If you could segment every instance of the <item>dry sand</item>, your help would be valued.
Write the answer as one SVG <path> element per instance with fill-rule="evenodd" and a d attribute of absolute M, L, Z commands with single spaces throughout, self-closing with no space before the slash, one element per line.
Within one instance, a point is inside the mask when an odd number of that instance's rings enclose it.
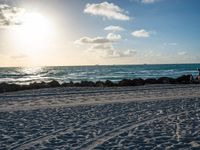
<path fill-rule="evenodd" d="M 146 85 L 148 86 L 128 87 L 104 88 L 58 88 L 34 90 L 15 92 L 0 94 L 0 149 L 83 149 L 87 150 L 92 149 L 179 149 L 200 149 L 200 85 Z"/>

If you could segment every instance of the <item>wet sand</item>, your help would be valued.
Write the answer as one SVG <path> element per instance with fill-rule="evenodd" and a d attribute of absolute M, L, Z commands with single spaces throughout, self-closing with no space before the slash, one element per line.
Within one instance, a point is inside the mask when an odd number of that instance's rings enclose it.
<path fill-rule="evenodd" d="M 200 149 L 200 85 L 146 85 L 144 86 L 131 87 L 99 88 L 57 88 L 34 90 L 23 91 L 0 94 L 0 149 L 86 149 L 153 149 Z"/>

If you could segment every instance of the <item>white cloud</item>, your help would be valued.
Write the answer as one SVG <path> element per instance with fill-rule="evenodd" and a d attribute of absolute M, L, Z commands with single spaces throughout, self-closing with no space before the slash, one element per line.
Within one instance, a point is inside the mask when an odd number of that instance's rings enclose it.
<path fill-rule="evenodd" d="M 110 43 L 108 44 L 96 44 L 91 46 L 89 50 L 102 50 L 113 49 L 113 45 Z"/>
<path fill-rule="evenodd" d="M 136 55 L 137 53 L 137 51 L 135 50 L 130 50 L 120 51 L 114 48 L 112 44 L 110 45 L 106 45 L 106 44 L 104 45 L 100 44 L 102 45 L 95 46 L 90 48 L 89 51 L 89 52 L 94 53 L 99 56 L 103 58 L 117 58 L 128 57 L 132 57 Z"/>
<path fill-rule="evenodd" d="M 120 56 L 117 50 L 113 47 L 113 43 L 102 43 L 100 44 L 94 44 L 90 45 L 89 49 L 85 52 L 92 54 L 93 54 L 98 57 L 107 58 L 113 58 L 118 57 Z"/>
<path fill-rule="evenodd" d="M 137 54 L 137 50 L 133 49 L 129 49 L 121 53 L 121 57 L 128 57 L 135 56 Z"/>
<path fill-rule="evenodd" d="M 99 56 L 102 57 L 116 57 L 117 55 L 117 53 L 113 46 L 113 43 L 121 39 L 121 36 L 118 34 L 110 33 L 105 37 L 93 37 L 95 38 L 87 37 L 83 37 L 78 40 L 75 41 L 75 44 L 88 44 L 89 46 L 88 50 L 87 51 L 87 52 L 94 53 Z"/>
<path fill-rule="evenodd" d="M 6 4 L 0 4 L 0 27 L 5 27 L 13 25 L 20 25 L 22 23 L 21 16 L 25 13 L 25 9 L 21 8 L 13 7 Z"/>
<path fill-rule="evenodd" d="M 108 58 L 117 58 L 128 57 L 132 57 L 136 55 L 137 53 L 137 51 L 136 50 L 132 50 L 120 51 L 116 49 L 107 49 L 109 50 L 104 50 L 103 53 L 104 55 L 101 57 Z"/>
<path fill-rule="evenodd" d="M 185 51 L 179 51 L 178 54 L 179 56 L 183 56 L 187 54 L 187 52 Z"/>
<path fill-rule="evenodd" d="M 83 37 L 78 40 L 75 41 L 75 44 L 106 44 L 110 43 L 115 42 L 121 39 L 121 36 L 118 34 L 110 33 L 106 36 L 108 37 L 93 37 L 95 38 L 87 37 Z"/>
<path fill-rule="evenodd" d="M 90 49 L 90 53 L 93 53 L 97 56 L 104 58 L 113 58 L 120 57 L 120 55 L 118 51 L 113 47 L 113 45 L 108 46 L 110 45 L 107 46 L 109 47 L 103 47 L 99 49 L 96 49 L 96 47 L 93 47 L 93 49 Z"/>
<path fill-rule="evenodd" d="M 75 41 L 76 44 L 95 44 L 104 43 L 108 43 L 113 42 L 111 40 L 103 37 L 96 37 L 92 38 L 88 37 L 84 37 L 80 38 L 80 39 Z"/>
<path fill-rule="evenodd" d="M 118 34 L 110 33 L 105 37 L 96 37 L 92 38 L 88 37 L 83 37 L 76 41 L 74 42 L 77 44 L 84 44 L 89 46 L 87 51 L 86 52 L 95 54 L 95 56 L 98 56 L 104 58 L 112 58 L 127 57 L 131 57 L 135 55 L 136 54 L 136 50 L 132 50 L 120 51 L 114 48 L 113 44 L 120 40 L 121 38 L 122 37 Z"/>
<path fill-rule="evenodd" d="M 130 20 L 130 17 L 124 13 L 126 12 L 118 6 L 112 3 L 104 2 L 101 3 L 93 4 L 88 3 L 85 8 L 84 11 L 84 13 L 87 13 L 92 15 L 101 16 L 105 17 L 109 19 L 121 20 L 125 21 L 126 20 Z"/>
<path fill-rule="evenodd" d="M 147 31 L 143 29 L 139 30 L 138 30 L 131 33 L 133 36 L 141 38 L 145 38 L 150 37 L 150 32 Z"/>
<path fill-rule="evenodd" d="M 121 35 L 112 33 L 110 33 L 107 35 L 107 39 L 109 39 L 111 41 L 117 41 L 121 39 Z"/>
<path fill-rule="evenodd" d="M 161 0 L 141 0 L 142 3 L 147 4 L 151 4 L 159 1 Z"/>
<path fill-rule="evenodd" d="M 110 25 L 112 26 L 108 26 L 104 28 L 104 30 L 109 31 L 114 31 L 112 32 L 119 31 L 124 31 L 125 29 L 119 26 L 114 26 Z"/>
<path fill-rule="evenodd" d="M 109 45 L 102 47 L 103 46 L 99 47 L 92 47 L 94 48 L 90 49 L 90 52 L 92 52 L 99 56 L 103 58 L 117 58 L 128 57 L 132 57 L 136 55 L 137 53 L 137 51 L 135 50 L 130 50 L 120 51 L 114 48 L 113 45 Z"/>

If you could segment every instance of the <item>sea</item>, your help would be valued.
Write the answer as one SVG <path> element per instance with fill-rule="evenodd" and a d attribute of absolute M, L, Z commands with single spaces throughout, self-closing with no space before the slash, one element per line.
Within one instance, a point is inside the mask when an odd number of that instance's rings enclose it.
<path fill-rule="evenodd" d="M 35 82 L 43 82 L 41 81 L 47 82 L 52 80 L 56 80 L 61 83 L 73 81 L 74 82 L 79 82 L 84 80 L 91 81 L 101 81 L 110 80 L 114 82 L 124 79 L 128 79 L 141 78 L 145 79 L 148 78 L 171 77 L 175 78 L 184 75 L 191 74 L 196 77 L 198 74 L 197 68 L 200 68 L 200 64 L 169 64 L 153 65 L 145 64 L 143 65 L 115 65 L 103 66 L 99 65 L 89 66 L 70 66 L 36 67 L 18 67 L 0 68 L 0 83 L 4 82 L 8 83 L 23 84 L 27 84 Z"/>

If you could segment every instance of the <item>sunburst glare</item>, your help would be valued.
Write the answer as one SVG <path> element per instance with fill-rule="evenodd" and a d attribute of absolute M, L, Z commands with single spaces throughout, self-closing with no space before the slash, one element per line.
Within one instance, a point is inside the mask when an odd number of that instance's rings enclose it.
<path fill-rule="evenodd" d="M 20 26 L 15 27 L 14 33 L 13 31 L 12 33 L 12 37 L 14 40 L 15 45 L 24 53 L 31 57 L 34 57 L 38 55 L 42 55 L 47 47 L 50 40 L 53 36 L 53 29 L 52 24 L 47 16 L 44 15 L 40 13 L 31 12 L 33 13 L 27 13 L 22 16 L 21 15 L 22 25 Z"/>

